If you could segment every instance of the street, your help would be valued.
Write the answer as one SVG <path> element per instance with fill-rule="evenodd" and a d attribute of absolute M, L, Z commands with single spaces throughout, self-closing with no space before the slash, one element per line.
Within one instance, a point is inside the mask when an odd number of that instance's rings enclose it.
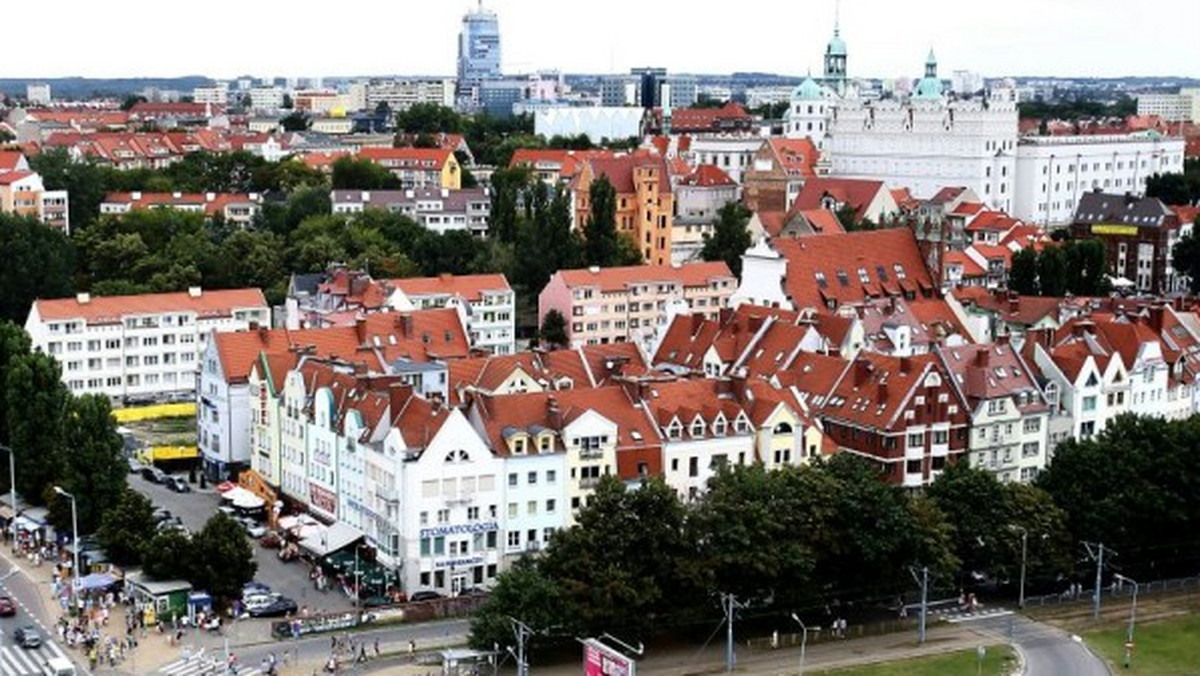
<path fill-rule="evenodd" d="M 352 599 L 337 590 L 316 591 L 308 578 L 308 565 L 300 561 L 284 562 L 277 556 L 278 549 L 267 549 L 252 541 L 255 560 L 258 565 L 255 579 L 268 585 L 275 591 L 295 600 L 299 607 L 307 606 L 315 612 L 337 612 L 353 609 Z M 194 532 L 199 531 L 210 517 L 217 512 L 219 497 L 210 484 L 209 488 L 201 491 L 192 486 L 192 493 L 176 493 L 159 484 L 150 483 L 139 475 L 131 474 L 128 479 L 130 486 L 150 499 L 156 507 L 165 507 L 182 520 L 185 527 Z"/>
<path fill-rule="evenodd" d="M 23 571 L 10 562 L 11 555 L 6 549 L 0 556 L 4 573 L 0 574 L 0 594 L 12 597 L 19 610 L 14 617 L 0 618 L 0 673 L 4 676 L 30 676 L 42 674 L 42 665 L 51 657 L 63 657 L 67 651 L 55 641 L 57 635 L 52 631 L 54 612 L 46 607 L 46 603 L 35 582 Z M 13 633 L 17 628 L 32 625 L 40 632 L 43 642 L 42 646 L 36 649 L 25 649 L 15 645 Z"/>
<path fill-rule="evenodd" d="M 974 629 L 1001 639 L 1010 641 L 1023 657 L 1026 676 L 1111 676 L 1108 667 L 1076 638 L 1052 626 L 1034 621 L 1022 615 L 986 616 L 972 621 L 966 619 Z"/>

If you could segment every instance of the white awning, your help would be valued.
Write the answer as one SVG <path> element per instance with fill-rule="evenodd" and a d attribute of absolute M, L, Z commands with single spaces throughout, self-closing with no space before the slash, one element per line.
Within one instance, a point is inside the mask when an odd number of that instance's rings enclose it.
<path fill-rule="evenodd" d="M 365 536 L 361 531 L 342 522 L 335 522 L 334 524 L 311 534 L 301 540 L 300 546 L 319 557 L 341 550 Z"/>
<path fill-rule="evenodd" d="M 244 509 L 255 509 L 263 507 L 266 504 L 264 500 L 248 490 L 239 486 L 232 489 L 222 494 L 221 499 L 230 502 L 233 506 Z"/>

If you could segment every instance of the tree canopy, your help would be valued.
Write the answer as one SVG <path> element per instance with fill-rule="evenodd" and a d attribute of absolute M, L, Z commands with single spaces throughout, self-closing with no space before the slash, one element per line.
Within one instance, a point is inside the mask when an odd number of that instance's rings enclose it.
<path fill-rule="evenodd" d="M 747 227 L 751 214 L 740 202 L 732 201 L 725 204 L 719 211 L 712 235 L 705 238 L 701 256 L 706 261 L 724 261 L 736 277 L 741 277 L 742 257 L 751 245 L 751 237 Z"/>
<path fill-rule="evenodd" d="M 73 292 L 76 251 L 70 240 L 62 234 L 29 217 L 21 217 L 0 213 L 0 249 L 5 259 L 0 267 L 0 289 L 5 290 L 0 296 L 0 319 L 24 323 L 35 299 L 69 296 Z"/>

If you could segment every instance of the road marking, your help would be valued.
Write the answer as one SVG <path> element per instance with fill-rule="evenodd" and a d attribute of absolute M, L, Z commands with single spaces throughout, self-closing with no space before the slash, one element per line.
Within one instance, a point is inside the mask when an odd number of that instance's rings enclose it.
<path fill-rule="evenodd" d="M 40 676 L 43 672 L 41 666 L 47 662 L 51 657 L 63 656 L 57 645 L 52 642 L 45 642 L 40 648 L 28 650 L 15 646 L 6 645 L 0 648 L 0 672 L 6 676 Z"/>
<path fill-rule="evenodd" d="M 1013 611 L 1002 609 L 996 609 L 998 610 L 984 611 L 972 614 L 966 614 L 948 617 L 945 620 L 950 623 L 960 623 L 1006 616 L 1013 615 Z"/>

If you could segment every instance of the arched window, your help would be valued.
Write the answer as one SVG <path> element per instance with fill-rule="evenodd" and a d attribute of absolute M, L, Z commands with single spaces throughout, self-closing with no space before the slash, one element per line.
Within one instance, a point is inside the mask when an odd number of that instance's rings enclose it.
<path fill-rule="evenodd" d="M 793 429 L 790 423 L 782 421 L 774 427 L 773 434 L 788 434 L 792 433 Z"/>

